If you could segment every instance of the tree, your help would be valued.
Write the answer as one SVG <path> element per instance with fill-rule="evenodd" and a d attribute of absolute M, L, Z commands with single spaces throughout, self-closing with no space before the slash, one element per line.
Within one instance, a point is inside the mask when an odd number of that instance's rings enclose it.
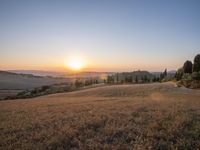
<path fill-rule="evenodd" d="M 147 75 L 144 76 L 144 81 L 147 82 L 148 80 Z"/>
<path fill-rule="evenodd" d="M 176 80 L 179 81 L 181 78 L 182 80 L 183 72 L 183 68 L 179 68 L 175 75 Z"/>
<path fill-rule="evenodd" d="M 75 84 L 76 88 L 82 87 L 84 85 L 82 81 L 80 79 L 76 79 Z"/>
<path fill-rule="evenodd" d="M 133 78 L 131 77 L 133 76 L 126 76 L 125 78 L 125 82 L 130 83 L 132 83 Z"/>
<path fill-rule="evenodd" d="M 85 80 L 85 86 L 92 85 L 92 79 L 88 80 Z"/>
<path fill-rule="evenodd" d="M 165 78 L 167 77 L 167 69 L 165 69 L 164 72 L 161 72 L 160 77 L 160 82 Z"/>
<path fill-rule="evenodd" d="M 167 77 L 167 69 L 165 69 L 163 73 L 163 76 L 166 77 Z"/>
<path fill-rule="evenodd" d="M 152 80 L 154 82 L 158 81 L 157 80 L 156 76 L 154 76 Z"/>
<path fill-rule="evenodd" d="M 160 80 L 161 82 L 164 78 L 164 74 L 162 72 L 160 75 Z"/>
<path fill-rule="evenodd" d="M 116 76 L 117 84 L 119 81 L 119 77 L 117 72 Z"/>
<path fill-rule="evenodd" d="M 200 70 L 200 54 L 199 54 L 197 55 L 196 55 L 194 59 L 193 72 L 199 72 Z"/>
<path fill-rule="evenodd" d="M 135 77 L 135 82 L 138 83 L 138 76 Z"/>
<path fill-rule="evenodd" d="M 96 84 L 98 84 L 98 80 L 96 78 L 95 83 Z"/>
<path fill-rule="evenodd" d="M 144 81 L 144 77 L 142 75 L 141 80 L 143 83 Z"/>
<path fill-rule="evenodd" d="M 107 77 L 107 83 L 114 83 L 114 79 L 112 75 L 110 76 L 109 74 Z"/>
<path fill-rule="evenodd" d="M 183 73 L 190 73 L 191 75 L 192 71 L 192 66 L 193 66 L 192 62 L 187 60 L 184 64 L 183 67 Z"/>
<path fill-rule="evenodd" d="M 133 81 L 133 77 L 131 75 L 129 78 L 129 82 L 132 83 Z"/>

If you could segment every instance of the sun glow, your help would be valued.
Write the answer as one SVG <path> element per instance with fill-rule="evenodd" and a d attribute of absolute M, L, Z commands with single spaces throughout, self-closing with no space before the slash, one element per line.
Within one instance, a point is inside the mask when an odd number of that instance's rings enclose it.
<path fill-rule="evenodd" d="M 85 66 L 85 63 L 82 59 L 78 58 L 72 58 L 74 59 L 70 59 L 67 64 L 67 65 L 71 70 L 78 71 L 82 70 Z"/>

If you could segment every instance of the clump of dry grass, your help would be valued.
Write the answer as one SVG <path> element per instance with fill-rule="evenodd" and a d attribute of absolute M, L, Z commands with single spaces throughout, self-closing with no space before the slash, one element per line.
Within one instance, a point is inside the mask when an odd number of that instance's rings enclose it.
<path fill-rule="evenodd" d="M 28 100 L 0 101 L 0 149 L 196 149 L 200 147 L 200 104 L 199 99 L 200 93 L 195 91 L 175 88 L 172 84 L 154 84 L 150 85 L 118 85 L 98 88 L 64 94 L 57 94 Z"/>

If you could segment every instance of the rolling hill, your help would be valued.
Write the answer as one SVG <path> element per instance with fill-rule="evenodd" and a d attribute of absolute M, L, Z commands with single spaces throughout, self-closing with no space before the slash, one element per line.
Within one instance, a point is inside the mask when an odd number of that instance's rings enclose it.
<path fill-rule="evenodd" d="M 176 87 L 172 82 L 168 83 L 141 84 L 117 85 L 109 85 L 67 93 L 57 94 L 28 99 L 0 101 L 0 149 L 196 149 L 200 147 L 200 91 Z"/>
<path fill-rule="evenodd" d="M 68 83 L 72 81 L 72 79 L 66 78 L 44 77 L 46 76 L 35 76 L 31 74 L 21 74 L 13 73 L 5 71 L 0 71 L 0 99 L 2 99 L 8 96 L 13 96 L 20 92 L 25 90 L 29 90 L 46 85 L 49 85 L 61 83 Z"/>
<path fill-rule="evenodd" d="M 10 90 L 19 90 L 32 89 L 36 87 L 40 87 L 44 85 L 49 85 L 57 83 L 69 82 L 70 80 L 67 78 L 55 78 L 51 77 L 35 76 L 31 74 L 20 74 L 3 71 L 0 71 L 0 89 L 3 90 L 3 89 Z"/>

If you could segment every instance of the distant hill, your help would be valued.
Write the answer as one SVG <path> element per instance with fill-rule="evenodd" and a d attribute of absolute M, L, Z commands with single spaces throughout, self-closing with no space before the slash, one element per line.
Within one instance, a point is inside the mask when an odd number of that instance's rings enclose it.
<path fill-rule="evenodd" d="M 60 71 L 51 71 L 37 70 L 8 70 L 7 72 L 15 73 L 20 74 L 31 74 L 37 76 L 47 76 L 58 77 L 62 77 L 68 75 L 68 73 L 63 71 L 64 72 Z"/>
<path fill-rule="evenodd" d="M 36 76 L 45 76 L 60 77 L 71 78 L 75 78 L 79 77 L 80 78 L 97 77 L 101 77 L 103 78 L 108 75 L 115 74 L 112 72 L 100 72 L 86 71 L 75 73 L 71 72 L 70 74 L 70 72 L 58 71 L 51 71 L 35 70 L 10 70 L 6 71 L 6 72 L 18 74 L 30 74 Z"/>
<path fill-rule="evenodd" d="M 6 71 L 0 71 L 0 90 L 21 90 L 32 89 L 38 87 L 40 87 L 44 85 L 50 85 L 58 83 L 68 82 L 72 79 L 64 78 L 47 77 L 41 76 L 37 76 L 30 74 L 19 74 Z"/>

